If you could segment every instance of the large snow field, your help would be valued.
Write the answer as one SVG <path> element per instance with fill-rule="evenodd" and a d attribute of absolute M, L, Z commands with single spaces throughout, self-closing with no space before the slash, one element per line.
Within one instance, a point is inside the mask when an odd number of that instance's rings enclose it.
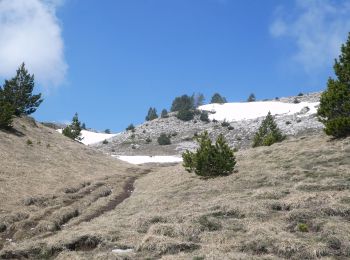
<path fill-rule="evenodd" d="M 311 102 L 290 103 L 286 103 L 277 101 L 258 101 L 254 102 L 229 103 L 221 104 L 211 104 L 200 106 L 198 109 L 214 113 L 209 115 L 209 117 L 212 121 L 214 119 L 220 121 L 226 120 L 227 121 L 238 121 L 242 120 L 253 119 L 266 116 L 270 110 L 272 115 L 291 115 L 299 113 L 303 108 L 307 107 L 310 109 L 307 113 L 302 115 L 308 115 L 315 114 L 317 111 L 318 102 L 311 103 Z"/>

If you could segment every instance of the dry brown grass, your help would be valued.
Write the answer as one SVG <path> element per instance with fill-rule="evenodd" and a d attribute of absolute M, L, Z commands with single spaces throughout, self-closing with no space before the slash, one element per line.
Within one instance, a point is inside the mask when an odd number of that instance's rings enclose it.
<path fill-rule="evenodd" d="M 29 118 L 17 118 L 14 122 L 14 128 L 11 132 L 0 131 L 0 199 L 1 203 L 0 214 L 0 250 L 4 245 L 11 244 L 10 240 L 17 242 L 33 237 L 48 236 L 60 230 L 68 227 L 72 223 L 81 221 L 87 216 L 95 214 L 108 203 L 123 193 L 123 187 L 129 178 L 140 175 L 144 170 L 140 167 L 135 167 L 111 158 L 90 148 L 69 139 Z M 31 139 L 31 145 L 26 141 Z"/>
<path fill-rule="evenodd" d="M 152 172 L 136 180 L 134 194 L 114 209 L 90 221 L 74 225 L 74 219 L 68 222 L 68 227 L 47 237 L 43 236 L 32 242 L 25 240 L 16 244 L 6 244 L 0 256 L 23 255 L 34 258 L 39 255 L 50 258 L 65 259 L 246 259 L 314 259 L 318 258 L 331 259 L 336 258 L 345 259 L 350 257 L 350 189 L 350 138 L 332 142 L 326 136 L 310 136 L 305 138 L 293 139 L 268 147 L 263 147 L 237 152 L 237 172 L 229 176 L 205 180 L 187 172 L 179 165 L 164 167 L 153 167 Z M 110 251 L 115 248 L 133 248 L 133 252 L 119 255 Z M 24 215 L 13 215 L 12 218 L 23 219 L 32 218 Z M 308 229 L 301 229 L 300 224 L 304 225 Z M 69 206 L 74 208 L 74 203 Z"/>

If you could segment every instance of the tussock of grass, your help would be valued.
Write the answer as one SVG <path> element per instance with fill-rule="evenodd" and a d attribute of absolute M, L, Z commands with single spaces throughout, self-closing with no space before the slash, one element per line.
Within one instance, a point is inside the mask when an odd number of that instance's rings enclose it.
<path fill-rule="evenodd" d="M 60 209 L 57 213 L 56 211 L 52 218 L 55 223 L 60 226 L 66 223 L 73 218 L 78 216 L 79 215 L 79 211 L 77 209 L 70 207 Z"/>
<path fill-rule="evenodd" d="M 182 242 L 175 239 L 163 237 L 164 236 L 154 236 L 150 235 L 152 236 L 145 236 L 145 237 L 137 248 L 138 251 L 143 251 L 143 250 L 152 252 L 156 252 L 160 255 L 169 254 L 176 254 L 182 252 L 188 252 L 196 250 L 200 248 L 198 244 L 186 242 Z"/>

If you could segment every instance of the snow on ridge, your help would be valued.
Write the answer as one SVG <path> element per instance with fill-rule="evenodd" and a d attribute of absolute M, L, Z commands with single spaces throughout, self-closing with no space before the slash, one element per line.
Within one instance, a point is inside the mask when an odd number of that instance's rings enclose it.
<path fill-rule="evenodd" d="M 270 110 L 272 115 L 291 115 L 299 113 L 303 108 L 308 107 L 310 110 L 303 115 L 307 115 L 316 114 L 319 102 L 311 102 L 289 103 L 282 102 L 276 101 L 257 101 L 255 102 L 248 102 L 217 104 L 211 104 L 200 106 L 199 109 L 202 110 L 215 113 L 209 115 L 209 118 L 221 121 L 225 120 L 230 121 L 237 121 L 244 120 L 253 119 L 266 116 Z"/>
<path fill-rule="evenodd" d="M 125 161 L 132 164 L 136 164 L 153 163 L 171 163 L 182 162 L 182 158 L 175 156 L 124 156 L 112 155 L 112 157 L 114 157 L 120 160 Z"/>
<path fill-rule="evenodd" d="M 81 133 L 81 137 L 83 138 L 80 142 L 84 144 L 85 145 L 90 145 L 95 144 L 114 137 L 118 135 L 119 134 L 113 134 L 99 133 L 86 130 L 82 130 Z M 60 133 L 62 133 L 62 129 L 60 129 L 56 130 Z"/>

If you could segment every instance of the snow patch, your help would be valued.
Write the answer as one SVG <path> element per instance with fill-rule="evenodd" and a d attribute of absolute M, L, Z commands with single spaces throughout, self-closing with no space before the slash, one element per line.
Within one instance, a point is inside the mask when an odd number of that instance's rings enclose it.
<path fill-rule="evenodd" d="M 133 252 L 133 249 L 113 249 L 112 252 L 115 253 L 120 254 L 124 254 Z"/>
<path fill-rule="evenodd" d="M 81 133 L 81 137 L 83 138 L 80 142 L 86 145 L 90 145 L 95 144 L 114 137 L 118 135 L 119 134 L 114 134 L 98 133 L 86 130 L 82 130 Z M 56 130 L 60 133 L 62 133 L 63 130 L 61 129 Z"/>
<path fill-rule="evenodd" d="M 307 107 L 311 110 L 302 115 L 305 116 L 311 115 L 316 113 L 319 102 L 312 102 L 288 103 L 276 101 L 258 101 L 254 102 L 229 103 L 221 104 L 211 104 L 200 106 L 198 109 L 214 113 L 209 115 L 209 117 L 212 121 L 214 119 L 220 121 L 226 120 L 229 121 L 237 121 L 244 120 L 253 119 L 261 117 L 265 117 L 268 113 L 270 111 L 272 115 L 293 115 L 301 112 L 303 108 Z"/>
<path fill-rule="evenodd" d="M 174 156 L 123 156 L 113 155 L 111 156 L 117 158 L 120 160 L 125 161 L 132 164 L 136 164 L 153 163 L 169 163 L 182 162 L 182 158 Z"/>

